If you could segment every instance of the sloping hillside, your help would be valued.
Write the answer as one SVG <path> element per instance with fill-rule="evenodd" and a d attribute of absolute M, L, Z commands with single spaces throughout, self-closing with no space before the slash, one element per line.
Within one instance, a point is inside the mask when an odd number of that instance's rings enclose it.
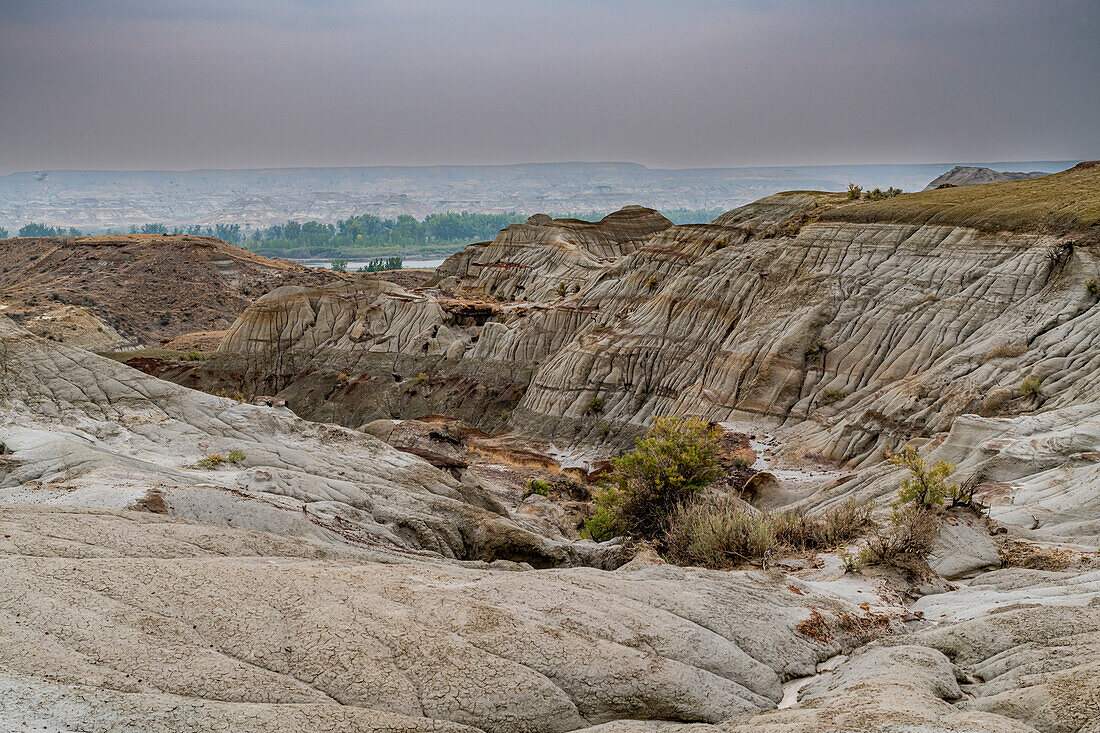
<path fill-rule="evenodd" d="M 147 346 L 194 331 L 224 331 L 253 300 L 280 285 L 321 285 L 341 278 L 336 273 L 314 270 L 283 260 L 271 260 L 213 238 L 193 236 L 130 235 L 120 236 L 47 238 L 20 238 L 0 240 L 0 312 L 18 320 L 34 333 L 89 348 L 107 349 L 122 346 Z"/>
<path fill-rule="evenodd" d="M 1081 163 L 1066 171 L 1039 178 L 1004 183 L 941 189 L 899 196 L 881 201 L 860 202 L 838 207 L 822 216 L 824 220 L 860 223 L 935 224 L 972 228 L 987 232 L 1005 231 L 1065 234 L 1079 232 L 1093 241 L 1100 237 L 1100 161 Z"/>
<path fill-rule="evenodd" d="M 1041 171 L 1023 172 L 999 171 L 984 167 L 970 166 L 956 166 L 930 182 L 923 190 L 932 190 L 942 187 L 977 185 L 988 183 L 996 183 L 1040 177 L 1049 174 Z"/>

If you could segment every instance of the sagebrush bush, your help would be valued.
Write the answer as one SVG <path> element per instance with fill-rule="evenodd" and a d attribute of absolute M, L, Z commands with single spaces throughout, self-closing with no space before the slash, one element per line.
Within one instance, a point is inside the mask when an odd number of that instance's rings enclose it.
<path fill-rule="evenodd" d="M 997 358 L 1014 358 L 1026 353 L 1028 349 L 1025 345 L 1017 343 L 1002 343 L 987 352 L 984 356 L 984 361 L 988 361 Z"/>
<path fill-rule="evenodd" d="M 1019 389 L 1021 395 L 1033 399 L 1037 399 L 1043 396 L 1043 384 L 1041 379 L 1033 376 L 1028 376 L 1022 382 Z"/>
<path fill-rule="evenodd" d="M 678 564 L 700 566 L 718 569 L 727 569 L 762 555 L 774 545 L 774 536 L 764 516 L 736 505 L 726 497 L 682 505 L 671 519 L 665 542 L 669 559 Z"/>
<path fill-rule="evenodd" d="M 1006 389 L 999 388 L 995 388 L 987 394 L 978 407 L 978 414 L 984 417 L 993 417 L 1000 414 L 1013 398 L 1012 392 Z"/>
<path fill-rule="evenodd" d="M 925 557 L 931 550 L 939 531 L 938 516 L 935 509 L 909 504 L 897 508 L 892 512 L 889 530 L 877 532 L 860 554 L 860 558 L 863 562 L 871 564 L 889 564 L 903 554 Z"/>
<path fill-rule="evenodd" d="M 858 537 L 866 527 L 871 526 L 871 505 L 850 500 L 821 514 L 808 514 L 794 510 L 767 512 L 757 510 L 726 495 L 708 495 L 677 507 L 669 522 L 664 543 L 669 559 L 680 564 L 726 569 L 763 556 L 767 552 L 811 551 L 838 547 Z"/>
<path fill-rule="evenodd" d="M 820 402 L 825 405 L 831 405 L 844 399 L 848 394 L 842 391 L 843 390 L 828 388 L 830 389 L 824 389 L 820 394 Z"/>

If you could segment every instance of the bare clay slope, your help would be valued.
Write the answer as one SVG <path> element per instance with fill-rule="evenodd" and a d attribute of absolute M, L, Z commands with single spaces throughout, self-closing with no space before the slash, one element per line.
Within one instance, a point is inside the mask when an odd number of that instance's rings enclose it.
<path fill-rule="evenodd" d="M 701 572 L 639 563 L 615 572 L 576 567 L 544 572 L 494 557 L 567 564 L 596 560 L 615 549 L 536 535 L 479 490 L 362 434 L 180 388 L 87 352 L 40 339 L 0 317 L 0 726 L 94 731 L 451 730 L 558 732 L 627 717 L 714 722 L 775 706 L 785 677 L 808 673 L 818 661 L 860 640 L 843 632 L 823 643 L 795 631 L 813 607 L 833 624 L 870 614 L 854 602 L 794 579 L 778 588 L 766 574 Z M 213 450 L 240 453 L 221 466 L 199 460 Z"/>
<path fill-rule="evenodd" d="M 0 241 L 0 258 L 4 265 L 0 274 L 0 313 L 19 318 L 32 332 L 83 347 L 105 349 L 121 346 L 155 346 L 160 341 L 199 331 L 224 331 L 253 300 L 279 285 L 319 285 L 341 279 L 334 273 L 310 269 L 288 261 L 268 259 L 213 238 L 185 235 L 123 235 L 117 236 L 45 238 L 17 238 Z"/>

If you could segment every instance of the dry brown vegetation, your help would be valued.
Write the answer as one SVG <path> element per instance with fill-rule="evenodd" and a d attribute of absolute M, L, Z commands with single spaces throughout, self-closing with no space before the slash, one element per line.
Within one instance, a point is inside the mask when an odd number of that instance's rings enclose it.
<path fill-rule="evenodd" d="M 1096 228 L 1100 223 L 1100 167 L 1082 164 L 1070 170 L 1038 178 L 1009 182 L 947 188 L 903 195 L 879 201 L 855 202 L 832 209 L 821 216 L 823 220 L 864 223 L 887 222 L 918 224 L 939 224 L 971 227 L 985 231 L 1003 230 L 1065 232 L 1090 230 L 1099 237 Z"/>
<path fill-rule="evenodd" d="M 1006 342 L 998 345 L 985 354 L 983 360 L 987 361 L 998 358 L 1012 358 L 1017 357 L 1027 352 L 1027 346 L 1022 344 Z"/>
<path fill-rule="evenodd" d="M 758 511 L 733 498 L 723 495 L 710 495 L 680 506 L 671 516 L 665 542 L 669 559 L 678 564 L 727 569 L 763 557 L 768 551 L 775 554 L 836 548 L 856 538 L 871 525 L 871 504 L 849 501 L 818 515 L 807 514 L 794 510 L 771 512 Z"/>

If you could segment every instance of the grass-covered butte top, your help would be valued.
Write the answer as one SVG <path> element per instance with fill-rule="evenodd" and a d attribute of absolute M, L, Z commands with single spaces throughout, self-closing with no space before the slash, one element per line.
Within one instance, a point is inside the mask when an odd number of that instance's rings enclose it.
<path fill-rule="evenodd" d="M 860 223 L 938 224 L 973 228 L 986 232 L 1010 231 L 1064 234 L 1079 232 L 1100 240 L 1100 161 L 1079 164 L 1069 170 L 1034 179 L 939 189 L 902 195 L 880 201 L 859 201 L 837 207 L 822 213 L 819 220 Z"/>

